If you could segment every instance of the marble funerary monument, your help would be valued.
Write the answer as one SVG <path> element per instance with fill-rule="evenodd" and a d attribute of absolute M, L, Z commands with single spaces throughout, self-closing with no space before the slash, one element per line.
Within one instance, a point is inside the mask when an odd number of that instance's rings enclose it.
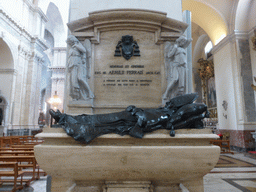
<path fill-rule="evenodd" d="M 181 21 L 181 1 L 177 0 L 170 3 L 148 1 L 142 0 L 119 3 L 115 1 L 108 3 L 101 1 L 97 4 L 85 1 L 83 5 L 77 0 L 72 0 L 70 10 L 70 20 L 68 24 L 70 35 L 67 40 L 68 48 L 65 99 L 64 103 L 65 113 L 70 115 L 114 113 L 125 110 L 127 106 L 134 105 L 139 108 L 158 108 L 171 98 L 186 93 L 185 85 L 186 61 L 184 60 L 185 50 L 190 41 L 182 36 L 188 24 Z M 50 128 L 37 135 L 45 140 L 44 144 L 35 147 L 35 155 L 39 164 L 52 178 L 52 191 L 98 191 L 112 192 L 123 191 L 147 192 L 176 191 L 180 190 L 179 184 L 181 183 L 191 191 L 203 191 L 203 176 L 213 168 L 218 160 L 220 151 L 219 147 L 210 145 L 208 140 L 218 138 L 205 129 L 188 129 L 176 130 L 176 137 L 170 137 L 169 132 L 165 130 L 160 130 L 147 134 L 141 139 L 134 138 L 127 135 L 123 136 L 112 133 L 96 138 L 88 144 L 83 144 L 68 136 L 62 128 Z M 163 12 L 168 10 L 168 14 Z"/>
<path fill-rule="evenodd" d="M 172 86 L 166 89 L 171 80 L 176 78 L 182 84 L 185 74 L 176 68 L 186 68 L 176 66 L 172 67 L 169 61 L 166 47 L 170 49 L 170 46 L 165 46 L 165 42 L 175 41 L 183 33 L 188 24 L 167 17 L 166 13 L 144 10 L 128 10 L 120 9 L 118 10 L 109 10 L 90 13 L 88 17 L 74 21 L 69 23 L 68 26 L 74 36 L 80 41 L 79 44 L 85 47 L 84 53 L 85 57 L 84 62 L 84 67 L 74 74 L 74 70 L 71 62 L 73 53 L 72 45 L 68 39 L 69 50 L 67 79 L 66 86 L 66 92 L 67 98 L 65 102 L 66 113 L 75 114 L 87 113 L 92 114 L 99 113 L 107 113 L 111 111 L 119 111 L 132 104 L 138 107 L 159 107 L 162 103 L 162 97 L 167 98 L 171 98 L 168 94 L 172 92 Z M 124 56 L 124 50 L 127 46 L 121 41 L 124 36 L 129 36 L 134 39 L 130 43 L 134 51 L 133 55 L 127 59 Z M 79 81 L 82 85 L 77 85 L 77 94 L 82 96 L 74 96 L 74 81 Z M 79 78 L 81 72 L 84 74 L 83 79 Z M 84 89 L 87 94 L 81 93 Z M 173 78 L 172 79 L 171 74 L 175 74 Z M 178 73 L 183 73 L 178 77 Z M 176 54 L 182 55 L 181 52 Z M 180 87 L 184 87 L 184 83 Z"/>

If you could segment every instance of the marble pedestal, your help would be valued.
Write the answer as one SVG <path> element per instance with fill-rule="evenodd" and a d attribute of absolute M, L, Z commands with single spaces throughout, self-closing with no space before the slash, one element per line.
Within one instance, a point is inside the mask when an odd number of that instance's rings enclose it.
<path fill-rule="evenodd" d="M 209 140 L 218 138 L 218 136 L 210 133 L 210 130 L 204 129 L 198 130 L 194 129 L 190 130 L 176 130 L 176 137 L 170 137 L 167 130 L 161 130 L 145 135 L 143 139 L 138 139 L 127 136 L 121 136 L 114 134 L 107 134 L 96 139 L 88 145 L 77 142 L 66 134 L 62 129 L 57 128 L 49 128 L 36 136 L 46 141 L 41 145 L 35 146 L 35 153 L 36 159 L 42 169 L 53 177 L 52 184 L 52 192 L 66 191 L 107 192 L 126 192 L 130 191 L 139 192 L 150 192 L 179 191 L 179 184 L 182 183 L 189 191 L 194 192 L 204 191 L 203 184 L 203 176 L 209 172 L 216 164 L 219 158 L 220 150 L 218 146 L 209 145 Z"/>

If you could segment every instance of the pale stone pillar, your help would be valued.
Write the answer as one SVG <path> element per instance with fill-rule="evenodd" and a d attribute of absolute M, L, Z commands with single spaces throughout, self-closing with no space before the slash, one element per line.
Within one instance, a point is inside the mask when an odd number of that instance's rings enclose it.
<path fill-rule="evenodd" d="M 192 72 L 192 43 L 190 43 L 186 50 L 187 54 L 186 53 L 187 59 L 187 66 L 186 83 L 186 93 L 191 93 L 193 90 Z M 186 35 L 187 39 L 192 39 L 192 35 L 191 31 L 192 27 L 191 22 L 191 12 L 187 10 L 186 9 L 183 13 L 183 20 L 189 25 L 184 33 Z"/>
<path fill-rule="evenodd" d="M 39 83 L 41 79 L 41 70 L 40 70 L 42 66 L 38 63 L 43 62 L 41 61 L 42 57 L 39 56 L 41 55 L 36 55 L 36 53 L 32 53 L 30 59 L 28 63 L 28 67 L 27 71 L 25 95 L 24 96 L 25 102 L 23 103 L 24 109 L 20 114 L 24 114 L 21 123 L 21 125 L 36 125 L 37 123 L 37 118 L 39 113 L 38 108 L 39 107 L 40 89 Z"/>
<path fill-rule="evenodd" d="M 52 48 L 53 52 L 54 52 L 53 57 L 52 65 L 51 65 L 50 69 L 52 72 L 52 83 L 51 87 L 52 97 L 55 93 L 56 90 L 57 92 L 57 94 L 62 101 L 63 102 L 56 107 L 61 111 L 63 111 L 64 93 L 65 72 L 66 66 L 66 47 L 58 47 L 56 48 Z"/>
<path fill-rule="evenodd" d="M 17 60 L 18 65 L 17 69 L 17 76 L 14 90 L 12 91 L 15 92 L 14 97 L 13 108 L 12 106 L 13 114 L 11 115 L 14 115 L 12 119 L 12 123 L 13 125 L 17 125 L 22 124 L 24 117 L 26 113 L 24 110 L 25 110 L 25 97 L 27 77 L 27 67 L 28 65 L 27 60 L 29 56 L 29 52 L 27 48 L 25 47 L 21 47 L 20 45 L 19 50 L 19 56 Z M 23 114 L 22 112 L 23 110 Z"/>
<path fill-rule="evenodd" d="M 249 143 L 246 143 L 244 137 L 251 136 L 250 132 L 255 129 L 255 122 L 256 118 L 254 92 L 250 85 L 253 83 L 252 72 L 248 34 L 236 32 L 224 39 L 216 46 L 212 50 L 213 53 L 214 63 L 217 99 L 218 116 L 219 128 L 221 132 L 230 132 L 231 145 L 240 150 L 245 150 L 245 148 L 250 148 Z"/>

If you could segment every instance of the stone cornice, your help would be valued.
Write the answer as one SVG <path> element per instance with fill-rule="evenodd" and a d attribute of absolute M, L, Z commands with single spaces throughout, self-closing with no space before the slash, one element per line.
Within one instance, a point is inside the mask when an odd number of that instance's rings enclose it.
<path fill-rule="evenodd" d="M 52 50 L 55 51 L 66 51 L 68 49 L 65 47 L 53 47 Z"/>
<path fill-rule="evenodd" d="M 229 34 L 228 36 L 227 36 L 223 39 L 216 45 L 212 48 L 211 52 L 213 53 L 211 54 L 214 54 L 220 50 L 226 45 L 231 42 L 231 38 Z"/>
<path fill-rule="evenodd" d="M 23 0 L 23 1 L 30 9 L 34 11 L 35 9 L 35 7 L 31 1 L 27 0 Z"/>
<path fill-rule="evenodd" d="M 49 69 L 66 69 L 66 67 L 64 66 L 53 66 L 49 67 Z"/>
<path fill-rule="evenodd" d="M 46 44 L 46 42 L 45 42 L 36 36 L 34 36 L 29 32 L 22 26 L 17 22 L 6 12 L 0 7 L 0 17 L 4 20 L 11 26 L 12 26 L 14 30 L 15 30 L 19 33 L 23 35 L 30 41 L 33 41 L 31 40 L 35 39 L 40 43 L 38 43 L 44 50 L 49 48 Z M 47 17 L 46 16 L 42 11 L 40 8 L 34 7 L 33 10 L 39 13 L 42 19 L 46 22 L 48 21 Z M 27 2 L 31 3 L 29 1 L 25 0 L 25 4 Z"/>
<path fill-rule="evenodd" d="M 94 12 L 89 13 L 89 17 L 84 18 L 68 23 L 68 26 L 71 31 L 78 39 L 83 40 L 86 38 L 90 39 L 92 43 L 100 43 L 100 33 L 104 31 L 120 30 L 129 29 L 127 30 L 146 31 L 155 33 L 155 43 L 160 44 L 166 41 L 174 41 L 184 32 L 188 25 L 185 23 L 174 19 L 168 18 L 166 13 L 161 12 L 138 9 L 115 9 L 111 10 L 107 10 Z"/>
<path fill-rule="evenodd" d="M 229 43 L 233 43 L 234 42 L 237 40 L 242 40 L 240 39 L 247 40 L 249 39 L 249 32 L 247 31 L 236 31 L 236 29 L 233 33 L 228 35 L 223 39 L 216 45 L 213 47 L 211 52 L 214 54 L 220 50 L 226 45 Z"/>
<path fill-rule="evenodd" d="M 46 16 L 40 8 L 34 5 L 31 1 L 27 0 L 23 0 L 24 2 L 25 3 L 26 3 L 30 10 L 34 11 L 32 12 L 37 12 L 46 23 L 48 20 Z"/>
<path fill-rule="evenodd" d="M 0 7 L 0 17 L 4 20 L 10 25 L 17 31 L 22 34 L 28 39 L 31 40 L 32 36 L 33 37 L 25 28 L 20 25 L 11 17 Z"/>
<path fill-rule="evenodd" d="M 0 69 L 0 74 L 13 74 L 15 75 L 19 72 L 17 70 L 13 69 Z"/>
<path fill-rule="evenodd" d="M 44 22 L 48 22 L 49 20 L 47 17 L 39 7 L 36 7 L 36 10 L 35 10 L 41 17 L 44 21 Z"/>
<path fill-rule="evenodd" d="M 236 30 L 231 34 L 231 38 L 233 41 L 239 39 L 248 39 L 249 37 L 249 32 L 247 31 L 240 31 Z"/>
<path fill-rule="evenodd" d="M 33 39 L 35 43 L 37 43 L 43 50 L 44 51 L 48 49 L 49 48 L 50 48 L 46 41 L 45 40 L 38 37 L 34 37 Z"/>
<path fill-rule="evenodd" d="M 55 83 L 60 83 L 63 82 L 61 83 L 65 82 L 65 78 L 63 77 L 51 77 L 52 82 Z"/>
<path fill-rule="evenodd" d="M 61 66 L 51 66 L 53 67 L 49 67 L 49 71 L 50 70 L 55 73 L 61 73 L 62 74 L 63 73 L 64 75 L 66 68 L 67 67 Z"/>

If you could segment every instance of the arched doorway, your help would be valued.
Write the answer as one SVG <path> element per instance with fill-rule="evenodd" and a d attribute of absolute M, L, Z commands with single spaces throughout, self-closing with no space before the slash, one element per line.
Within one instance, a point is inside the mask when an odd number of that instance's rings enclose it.
<path fill-rule="evenodd" d="M 0 126 L 5 126 L 7 121 L 7 109 L 8 105 L 6 99 L 4 97 L 0 96 Z"/>
<path fill-rule="evenodd" d="M 12 52 L 9 45 L 4 39 L 0 38 L 0 59 L 1 57 L 0 64 L 0 83 L 1 81 L 0 88 L 0 124 L 1 128 L 0 131 L 0 135 L 3 135 L 4 129 L 8 129 L 7 128 L 11 123 L 12 116 L 11 113 L 13 113 L 9 110 L 10 108 L 10 104 L 12 100 L 13 85 L 15 73 L 14 66 L 14 60 Z"/>

